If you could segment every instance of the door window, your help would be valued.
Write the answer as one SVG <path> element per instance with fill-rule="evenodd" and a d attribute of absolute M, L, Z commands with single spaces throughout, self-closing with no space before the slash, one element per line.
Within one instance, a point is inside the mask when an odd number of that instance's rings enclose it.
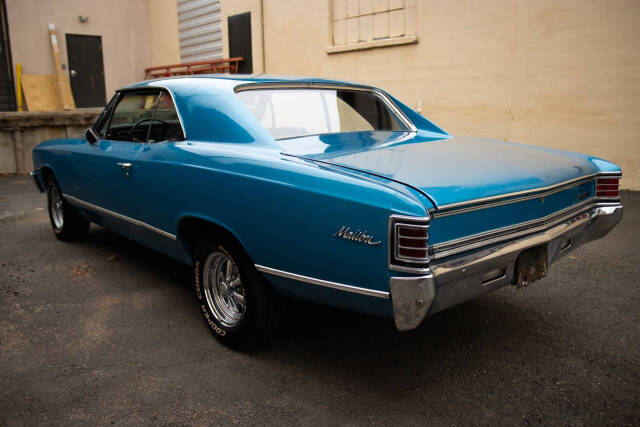
<path fill-rule="evenodd" d="M 149 134 L 148 142 L 177 141 L 181 141 L 185 139 L 183 133 L 179 117 L 171 96 L 167 93 L 163 91 L 160 95 L 155 113 Z"/>
<path fill-rule="evenodd" d="M 112 98 L 107 106 L 100 115 L 94 124 L 93 129 L 100 139 L 104 139 L 106 135 L 110 117 L 118 97 L 117 92 Z"/>
<path fill-rule="evenodd" d="M 140 142 L 146 142 L 158 98 L 158 93 L 124 93 L 116 106 L 111 118 L 107 134 L 106 139 L 123 141 Z"/>

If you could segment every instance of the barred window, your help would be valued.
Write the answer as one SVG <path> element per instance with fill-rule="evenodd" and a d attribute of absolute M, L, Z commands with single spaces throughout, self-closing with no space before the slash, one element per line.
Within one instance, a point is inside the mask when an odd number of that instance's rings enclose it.
<path fill-rule="evenodd" d="M 328 49 L 329 53 L 340 51 L 408 43 L 416 43 L 417 9 L 416 0 L 330 0 L 331 14 L 331 45 Z"/>

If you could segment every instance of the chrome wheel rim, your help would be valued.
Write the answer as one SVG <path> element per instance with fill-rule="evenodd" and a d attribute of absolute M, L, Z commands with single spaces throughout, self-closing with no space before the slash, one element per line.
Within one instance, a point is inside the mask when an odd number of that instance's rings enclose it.
<path fill-rule="evenodd" d="M 239 324 L 243 317 L 246 310 L 245 294 L 237 266 L 231 258 L 222 252 L 216 251 L 208 256 L 204 264 L 203 271 L 204 292 L 208 306 L 214 316 L 218 322 L 227 327 L 233 327 Z"/>
<path fill-rule="evenodd" d="M 49 207 L 52 220 L 53 218 L 54 226 L 61 230 L 64 224 L 63 205 L 63 201 L 59 190 L 57 187 L 53 187 L 50 192 L 50 203 Z"/>

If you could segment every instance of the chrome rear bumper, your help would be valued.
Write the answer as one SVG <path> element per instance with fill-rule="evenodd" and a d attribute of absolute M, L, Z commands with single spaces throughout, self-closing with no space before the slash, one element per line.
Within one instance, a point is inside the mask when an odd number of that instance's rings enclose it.
<path fill-rule="evenodd" d="M 546 244 L 548 249 L 547 259 L 550 264 L 584 243 L 604 237 L 621 221 L 623 214 L 622 204 L 607 204 L 594 207 L 551 227 L 544 231 L 446 258 L 431 265 L 431 274 L 418 277 L 395 277 L 390 279 L 390 289 L 396 326 L 400 330 L 414 329 L 427 316 L 485 293 L 515 282 L 515 264 L 520 253 L 527 249 Z"/>

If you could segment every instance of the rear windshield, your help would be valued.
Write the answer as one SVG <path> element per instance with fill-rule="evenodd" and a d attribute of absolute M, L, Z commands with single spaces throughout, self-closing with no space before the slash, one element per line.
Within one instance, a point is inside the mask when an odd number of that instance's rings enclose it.
<path fill-rule="evenodd" d="M 256 89 L 238 92 L 237 95 L 266 130 L 276 139 L 283 139 L 303 136 L 345 132 L 368 131 L 404 131 L 409 130 L 380 96 L 369 91 L 334 89 Z"/>

